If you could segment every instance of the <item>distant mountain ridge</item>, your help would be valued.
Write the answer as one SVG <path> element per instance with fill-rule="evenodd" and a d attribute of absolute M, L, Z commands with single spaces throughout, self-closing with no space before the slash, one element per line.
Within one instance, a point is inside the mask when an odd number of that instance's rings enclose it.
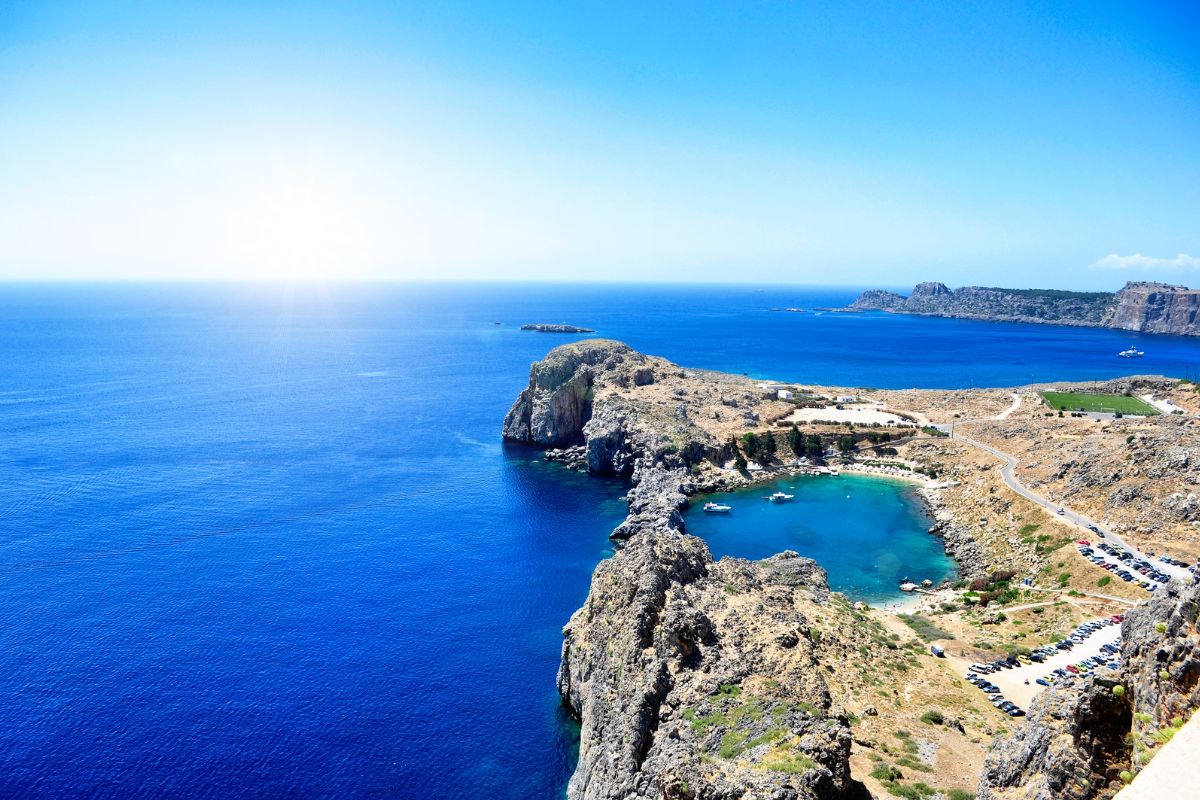
<path fill-rule="evenodd" d="M 889 312 L 1003 321 L 1106 327 L 1142 332 L 1181 335 L 1200 335 L 1200 291 L 1164 283 L 1129 282 L 1118 292 L 1081 292 L 1047 289 L 1014 289 L 968 286 L 953 290 L 938 282 L 924 282 L 918 284 L 908 296 L 885 290 L 870 290 L 861 294 L 848 308 L 855 310 L 884 310 Z"/>

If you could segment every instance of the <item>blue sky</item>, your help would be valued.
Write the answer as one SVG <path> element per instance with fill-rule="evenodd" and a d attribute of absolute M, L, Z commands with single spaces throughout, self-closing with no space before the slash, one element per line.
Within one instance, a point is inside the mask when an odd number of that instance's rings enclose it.
<path fill-rule="evenodd" d="M 964 284 L 1109 288 L 1133 278 L 1200 284 L 1200 13 L 1185 3 L 491 3 L 37 3 L 0 4 L 0 279 L 287 278 L 686 280 L 907 285 L 924 278 Z"/>

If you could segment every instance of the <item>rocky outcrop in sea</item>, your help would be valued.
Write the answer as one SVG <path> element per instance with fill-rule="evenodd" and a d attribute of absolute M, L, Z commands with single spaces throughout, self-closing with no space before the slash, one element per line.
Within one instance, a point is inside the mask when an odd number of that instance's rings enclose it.
<path fill-rule="evenodd" d="M 531 331 L 547 333 L 593 333 L 594 329 L 565 324 L 552 324 L 540 323 L 534 324 L 523 324 L 520 329 L 526 331 Z"/>

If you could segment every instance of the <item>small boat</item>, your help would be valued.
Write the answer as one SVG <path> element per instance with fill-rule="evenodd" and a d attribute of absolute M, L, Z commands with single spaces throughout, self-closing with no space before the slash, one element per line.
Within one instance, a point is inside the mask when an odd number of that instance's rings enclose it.
<path fill-rule="evenodd" d="M 790 501 L 790 500 L 794 499 L 794 495 L 785 493 L 781 491 L 778 491 L 766 498 L 771 502 L 777 503 Z"/>
<path fill-rule="evenodd" d="M 703 507 L 703 511 L 710 513 L 728 513 L 732 507 L 728 505 L 712 502 L 706 502 Z"/>
<path fill-rule="evenodd" d="M 1145 355 L 1144 351 L 1141 351 L 1131 347 L 1118 353 L 1118 357 L 1128 358 L 1141 357 Z"/>

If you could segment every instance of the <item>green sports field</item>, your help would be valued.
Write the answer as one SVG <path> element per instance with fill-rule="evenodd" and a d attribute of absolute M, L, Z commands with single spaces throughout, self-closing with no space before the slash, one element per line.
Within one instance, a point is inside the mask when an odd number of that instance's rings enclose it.
<path fill-rule="evenodd" d="M 1065 411 L 1106 412 L 1112 413 L 1119 412 L 1129 415 L 1147 416 L 1156 415 L 1158 411 L 1140 399 L 1123 395 L 1057 392 L 1046 391 L 1041 393 L 1045 401 L 1052 409 Z"/>

